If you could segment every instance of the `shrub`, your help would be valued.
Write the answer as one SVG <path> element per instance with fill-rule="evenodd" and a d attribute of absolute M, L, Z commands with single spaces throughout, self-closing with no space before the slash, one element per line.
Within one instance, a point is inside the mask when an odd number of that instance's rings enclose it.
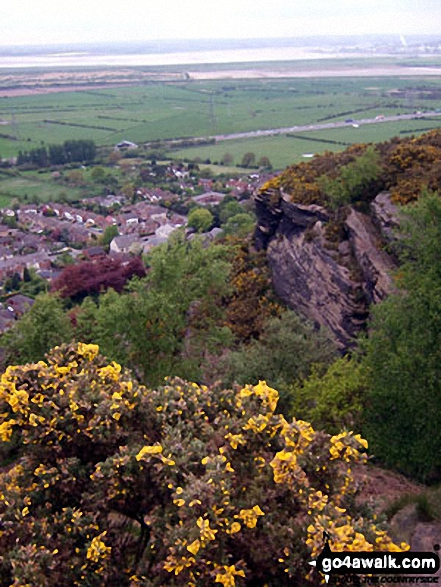
<path fill-rule="evenodd" d="M 361 425 L 361 421 L 364 396 L 366 392 L 366 373 L 363 365 L 355 360 L 347 357 L 342 357 L 333 362 L 323 375 L 323 368 L 314 367 L 309 377 L 291 388 L 291 394 L 294 413 L 303 418 L 308 419 L 313 425 L 332 433 L 336 433 L 343 427 L 349 429 L 357 428 Z"/>
<path fill-rule="evenodd" d="M 43 362 L 9 367 L 0 379 L 0 437 L 4 444 L 14 440 L 20 453 L 15 463 L 0 476 L 0 581 L 2 585 L 76 586 L 201 586 L 216 583 L 226 586 L 245 585 L 288 585 L 304 583 L 307 573 L 313 582 L 319 579 L 306 563 L 322 550 L 324 529 L 329 533 L 334 550 L 398 550 L 381 528 L 355 509 L 353 497 L 356 487 L 351 470 L 364 459 L 365 440 L 349 431 L 332 437 L 316 431 L 307 423 L 296 419 L 289 423 L 275 411 L 279 394 L 264 383 L 235 390 L 212 389 L 175 379 L 152 391 L 138 385 L 119 365 L 100 356 L 96 345 L 81 344 L 54 348 Z"/>

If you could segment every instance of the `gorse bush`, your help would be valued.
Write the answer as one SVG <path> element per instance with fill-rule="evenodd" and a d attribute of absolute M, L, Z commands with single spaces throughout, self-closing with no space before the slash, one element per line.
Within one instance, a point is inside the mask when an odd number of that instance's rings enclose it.
<path fill-rule="evenodd" d="M 175 379 L 151 391 L 139 385 L 118 364 L 101 358 L 96 345 L 81 344 L 54 348 L 42 362 L 7 368 L 0 381 L 0 437 L 4 446 L 18 445 L 18 458 L 0 477 L 0 584 L 5 586 L 62 587 L 145 586 L 268 585 L 279 586 L 321 581 L 307 562 L 321 551 L 324 529 L 329 533 L 334 550 L 397 550 L 383 529 L 370 519 L 357 513 L 353 497 L 357 487 L 352 474 L 354 466 L 365 461 L 366 441 L 351 431 L 332 436 L 314 430 L 308 423 L 295 419 L 290 423 L 275 412 L 279 394 L 264 383 L 235 390 L 212 389 Z"/>

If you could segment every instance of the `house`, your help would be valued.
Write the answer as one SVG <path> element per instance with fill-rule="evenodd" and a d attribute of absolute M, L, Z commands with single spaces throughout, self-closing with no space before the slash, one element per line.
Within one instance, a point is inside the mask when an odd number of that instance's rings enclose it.
<path fill-rule="evenodd" d="M 8 248 L 0 245 L 0 261 L 1 261 L 12 258 L 14 256 L 11 250 Z"/>
<path fill-rule="evenodd" d="M 144 243 L 143 247 L 143 251 L 144 253 L 148 253 L 154 247 L 164 243 L 167 242 L 167 237 L 165 237 L 156 235 L 148 238 Z"/>
<path fill-rule="evenodd" d="M 13 325 L 14 321 L 14 319 L 13 312 L 7 310 L 5 311 L 1 311 L 0 314 L 0 333 L 4 333 L 6 331 Z M 8 314 L 5 313 L 7 312 Z"/>
<path fill-rule="evenodd" d="M 115 149 L 117 150 L 134 149 L 138 148 L 138 146 L 137 144 L 127 140 L 124 140 L 122 141 L 116 145 Z"/>
<path fill-rule="evenodd" d="M 5 303 L 9 311 L 13 312 L 15 316 L 19 316 L 23 315 L 26 311 L 30 309 L 35 302 L 35 300 L 23 294 L 17 293 L 7 298 Z"/>
<path fill-rule="evenodd" d="M 106 256 L 107 254 L 103 247 L 99 246 L 93 246 L 88 248 L 83 251 L 83 254 L 87 259 L 92 260 L 98 259 Z"/>
<path fill-rule="evenodd" d="M 196 202 L 201 206 L 216 205 L 220 204 L 225 197 L 226 194 L 222 193 L 211 191 L 198 196 L 194 196 L 192 199 Z"/>
<path fill-rule="evenodd" d="M 113 238 L 110 244 L 110 251 L 114 253 L 130 253 L 133 248 L 136 244 L 136 243 L 141 242 L 138 235 L 121 235 Z"/>
<path fill-rule="evenodd" d="M 171 233 L 175 231 L 178 227 L 177 225 L 173 225 L 169 223 L 168 223 L 161 226 L 155 231 L 155 236 L 161 238 L 168 239 Z"/>

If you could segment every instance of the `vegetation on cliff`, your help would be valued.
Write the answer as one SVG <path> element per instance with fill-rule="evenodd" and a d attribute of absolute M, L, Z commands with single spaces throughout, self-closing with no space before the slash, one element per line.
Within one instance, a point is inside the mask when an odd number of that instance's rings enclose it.
<path fill-rule="evenodd" d="M 414 201 L 426 190 L 437 190 L 441 176 L 441 131 L 435 130 L 416 138 L 394 138 L 386 142 L 373 145 L 356 144 L 339 153 L 326 152 L 315 156 L 312 160 L 292 165 L 279 175 L 265 184 L 260 190 L 279 189 L 289 195 L 293 202 L 304 204 L 337 205 L 361 203 L 371 201 L 381 190 L 390 190 L 394 203 L 405 204 Z"/>

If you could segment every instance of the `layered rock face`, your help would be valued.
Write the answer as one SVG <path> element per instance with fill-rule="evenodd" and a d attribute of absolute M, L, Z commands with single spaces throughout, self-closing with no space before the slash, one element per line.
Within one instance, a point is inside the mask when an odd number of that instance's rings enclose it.
<path fill-rule="evenodd" d="M 338 219 L 324 208 L 316 205 L 302 205 L 291 202 L 290 197 L 277 188 L 257 193 L 255 200 L 258 222 L 255 235 L 256 247 L 266 249 L 272 272 L 273 285 L 277 293 L 288 306 L 319 325 L 328 327 L 342 351 L 351 346 L 356 335 L 365 327 L 370 304 L 380 302 L 392 289 L 391 273 L 395 267 L 393 259 L 382 249 L 386 240 L 392 237 L 392 228 L 398 224 L 397 211 L 386 193 L 380 194 L 372 204 L 372 213 L 368 215 L 350 208 Z M 338 237 L 332 234 L 338 229 Z"/>

